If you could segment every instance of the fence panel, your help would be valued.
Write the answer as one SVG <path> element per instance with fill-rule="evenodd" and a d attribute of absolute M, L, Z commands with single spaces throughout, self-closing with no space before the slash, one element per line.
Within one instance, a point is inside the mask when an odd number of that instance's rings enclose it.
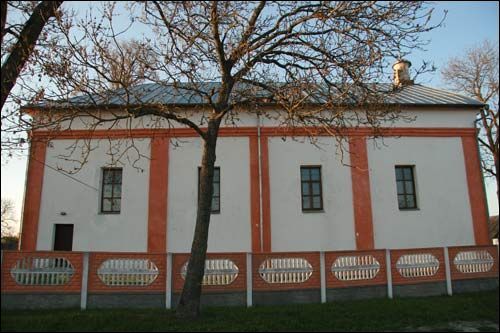
<path fill-rule="evenodd" d="M 202 287 L 202 292 L 246 291 L 246 253 L 207 253 L 205 271 Z M 173 254 L 173 270 L 172 274 L 173 280 L 173 292 L 181 292 L 184 285 L 188 261 L 191 254 Z"/>
<path fill-rule="evenodd" d="M 83 259 L 83 253 L 76 252 L 50 251 L 18 252 L 19 251 L 4 251 L 2 262 L 2 277 L 1 288 L 2 292 L 48 292 L 75 293 L 80 292 L 81 286 Z"/>
<path fill-rule="evenodd" d="M 123 253 L 95 252 L 90 254 L 89 263 L 89 284 L 88 288 L 89 292 L 121 292 L 125 291 L 144 292 L 161 292 L 165 291 L 166 266 L 166 254 L 128 253 Z"/>
<path fill-rule="evenodd" d="M 341 288 L 357 286 L 383 285 L 387 284 L 386 267 L 385 250 L 371 250 L 367 251 L 347 251 L 325 252 L 325 266 L 327 288 Z"/>
<path fill-rule="evenodd" d="M 445 281 L 446 279 L 444 256 L 444 252 L 443 248 L 419 248 L 417 249 L 405 249 L 391 250 L 391 264 L 393 285 L 415 284 L 423 282 L 430 282 Z"/>
<path fill-rule="evenodd" d="M 284 252 L 280 253 L 272 253 L 254 254 L 252 260 L 253 272 L 252 276 L 253 280 L 252 283 L 254 291 L 290 290 L 295 289 L 320 289 L 321 284 L 320 277 L 320 256 L 319 252 Z"/>
<path fill-rule="evenodd" d="M 469 279 L 499 277 L 499 265 L 498 250 L 497 246 L 492 245 L 490 246 L 471 246 L 449 247 L 449 255 L 451 275 L 452 280 L 456 280 Z"/>

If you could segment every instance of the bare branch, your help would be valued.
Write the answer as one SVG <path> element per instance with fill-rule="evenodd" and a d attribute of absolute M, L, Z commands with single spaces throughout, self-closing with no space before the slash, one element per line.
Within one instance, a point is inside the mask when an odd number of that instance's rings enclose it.
<path fill-rule="evenodd" d="M 451 58 L 448 62 L 446 66 L 442 71 L 443 79 L 447 83 L 456 91 L 467 95 L 478 100 L 486 105 L 480 111 L 476 122 L 479 126 L 480 130 L 478 138 L 480 145 L 483 170 L 486 176 L 494 176 L 496 179 L 498 193 L 500 183 L 498 173 L 500 167 L 499 162 L 499 107 L 498 109 L 499 97 L 498 46 L 488 41 L 484 41 L 474 47 L 467 49 L 462 57 L 458 58 Z"/>

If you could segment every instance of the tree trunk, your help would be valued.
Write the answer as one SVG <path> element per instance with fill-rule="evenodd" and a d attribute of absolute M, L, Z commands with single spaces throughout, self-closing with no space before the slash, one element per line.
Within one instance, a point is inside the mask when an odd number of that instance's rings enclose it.
<path fill-rule="evenodd" d="M 31 54 L 35 46 L 39 36 L 47 22 L 50 18 L 55 16 L 58 9 L 64 1 L 42 1 L 34 10 L 20 34 L 20 37 L 7 58 L 1 68 L 1 100 L 0 109 L 2 109 L 7 98 L 15 83 Z M 7 8 L 2 6 L 2 16 L 7 14 Z M 4 33 L 3 29 L 4 22 L 2 22 L 2 40 Z"/>
<path fill-rule="evenodd" d="M 488 121 L 490 115 L 493 120 L 495 117 L 494 111 L 488 108 L 481 108 L 480 115 L 483 129 L 485 130 L 485 134 L 487 141 L 479 144 L 483 146 L 487 149 L 488 153 L 492 155 L 494 163 L 494 175 L 496 179 L 497 191 L 497 197 L 500 197 L 500 167 L 498 141 L 498 126 L 493 125 L 496 123 L 489 124 Z M 483 170 L 483 175 L 487 176 L 488 174 L 492 175 L 492 171 L 488 171 L 488 165 L 485 163 Z M 484 99 L 482 95 L 476 95 L 475 97 L 482 102 L 486 104 L 487 100 Z M 491 115 L 487 113 L 491 111 Z M 486 162 L 487 158 L 484 158 Z"/>
<path fill-rule="evenodd" d="M 198 201 L 196 225 L 191 250 L 191 254 L 187 269 L 186 278 L 181 296 L 176 311 L 176 317 L 184 319 L 192 319 L 198 317 L 200 309 L 201 286 L 204 273 L 210 219 L 213 188 L 214 167 L 216 158 L 216 146 L 219 124 L 219 120 L 209 120 L 207 135 L 204 142 L 202 160 L 199 180 L 200 182 Z"/>
<path fill-rule="evenodd" d="M 498 153 L 498 151 L 497 151 L 494 156 L 495 162 L 495 169 L 496 175 L 495 173 L 497 188 L 497 198 L 499 198 L 500 196 L 500 172 L 499 174 L 500 169 Z"/>

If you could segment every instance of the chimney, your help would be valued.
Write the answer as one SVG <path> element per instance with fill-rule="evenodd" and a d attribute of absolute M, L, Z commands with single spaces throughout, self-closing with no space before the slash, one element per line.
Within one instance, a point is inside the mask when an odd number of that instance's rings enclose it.
<path fill-rule="evenodd" d="M 407 85 L 412 85 L 414 81 L 410 79 L 409 69 L 411 66 L 411 62 L 405 59 L 398 59 L 394 64 L 392 67 L 394 72 L 394 77 L 393 82 L 396 87 L 399 87 Z"/>

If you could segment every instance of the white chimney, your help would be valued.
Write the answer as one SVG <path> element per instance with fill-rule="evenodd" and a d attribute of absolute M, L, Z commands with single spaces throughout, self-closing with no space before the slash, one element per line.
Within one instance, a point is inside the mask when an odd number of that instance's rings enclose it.
<path fill-rule="evenodd" d="M 396 87 L 400 87 L 405 85 L 409 85 L 413 84 L 413 80 L 410 79 L 409 69 L 411 66 L 411 62 L 405 59 L 398 59 L 394 64 L 392 67 L 394 72 L 394 84 Z"/>

